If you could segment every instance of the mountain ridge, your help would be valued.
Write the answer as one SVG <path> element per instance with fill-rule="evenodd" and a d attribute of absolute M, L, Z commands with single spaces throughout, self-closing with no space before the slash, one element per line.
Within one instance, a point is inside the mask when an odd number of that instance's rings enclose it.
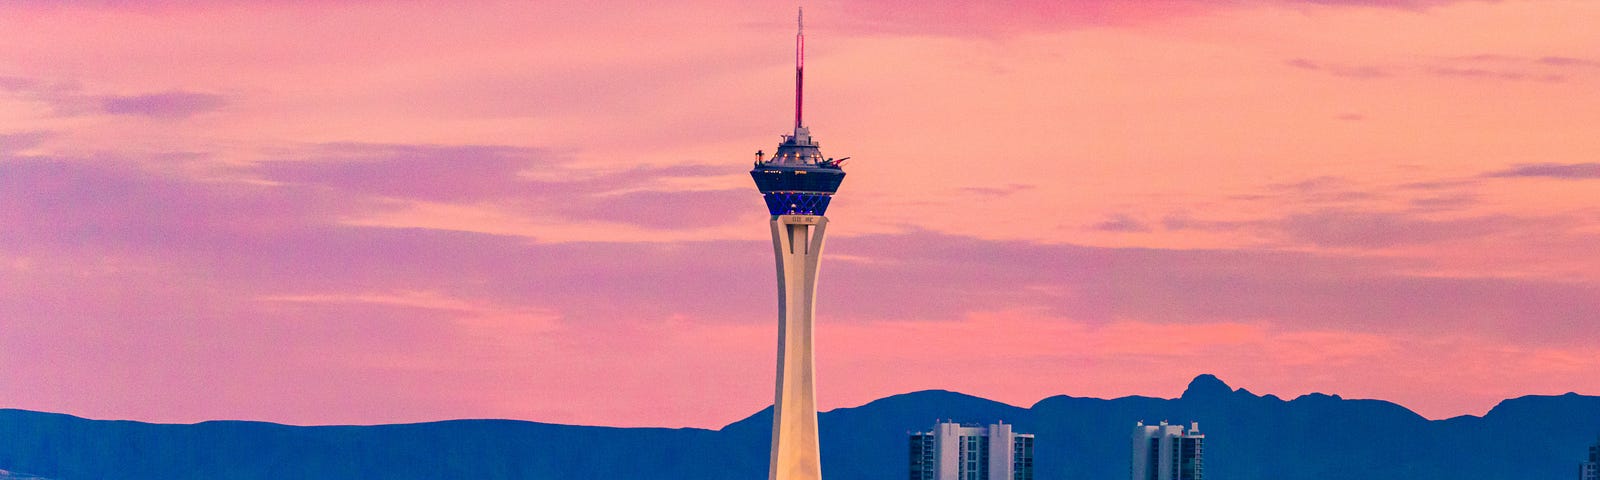
<path fill-rule="evenodd" d="M 833 480 L 905 478 L 906 433 L 930 428 L 936 420 L 1013 424 L 1018 431 L 1035 434 L 1038 480 L 1118 479 L 1126 475 L 1130 435 L 1135 421 L 1199 422 L 1207 438 L 1207 473 L 1213 478 L 1233 480 L 1313 479 L 1337 476 L 1381 480 L 1485 478 L 1566 479 L 1600 429 L 1600 397 L 1578 395 L 1528 395 L 1502 401 L 1484 415 L 1431 420 L 1393 402 L 1311 393 L 1288 400 L 1232 387 L 1213 375 L 1200 375 L 1176 398 L 1133 396 L 1108 399 L 1055 395 L 1023 407 L 947 390 L 925 390 L 884 397 L 859 406 L 833 409 L 819 415 L 824 471 Z M 236 420 L 175 424 L 86 419 L 66 414 L 0 408 L 0 469 L 48 479 L 105 478 L 505 478 L 713 480 L 758 478 L 765 474 L 771 423 L 771 406 L 717 429 L 565 425 L 517 420 L 463 419 L 401 424 L 300 426 Z"/>

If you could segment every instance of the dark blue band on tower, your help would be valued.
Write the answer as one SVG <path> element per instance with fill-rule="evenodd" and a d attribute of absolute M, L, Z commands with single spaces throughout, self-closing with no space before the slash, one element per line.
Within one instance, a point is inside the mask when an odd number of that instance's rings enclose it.
<path fill-rule="evenodd" d="M 771 215 L 824 215 L 831 199 L 830 195 L 817 193 L 801 192 L 775 192 L 763 194 Z"/>

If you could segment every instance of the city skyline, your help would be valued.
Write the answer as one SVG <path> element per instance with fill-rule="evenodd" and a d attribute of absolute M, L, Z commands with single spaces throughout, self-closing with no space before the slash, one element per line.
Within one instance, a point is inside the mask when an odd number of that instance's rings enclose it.
<path fill-rule="evenodd" d="M 383 423 L 490 417 L 592 425 L 720 426 L 771 404 L 772 288 L 762 210 L 745 174 L 748 158 L 788 121 L 792 5 L 700 2 L 658 7 L 587 2 L 454 8 L 449 3 L 189 2 L 20 2 L 0 4 L 0 11 L 0 249 L 0 407 L 161 422 L 243 419 L 303 424 Z M 1048 396 L 1175 396 L 1188 377 L 1212 372 L 1254 392 L 1288 398 L 1315 391 L 1394 401 L 1433 419 L 1485 412 L 1499 400 L 1529 394 L 1600 393 L 1600 264 L 1599 153 L 1600 4 L 1585 1 L 1305 0 L 1214 2 L 1154 0 L 1131 2 L 1022 2 L 1006 10 L 962 3 L 824 2 L 806 6 L 815 34 L 806 116 L 833 153 L 852 156 L 850 195 L 836 202 L 827 280 L 819 286 L 818 407 L 825 410 L 910 391 L 944 388 L 1024 406 Z"/>

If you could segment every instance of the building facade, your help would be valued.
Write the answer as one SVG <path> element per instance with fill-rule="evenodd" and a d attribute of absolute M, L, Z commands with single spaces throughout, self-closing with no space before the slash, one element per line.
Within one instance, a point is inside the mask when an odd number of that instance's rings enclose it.
<path fill-rule="evenodd" d="M 1130 480 L 1203 480 L 1203 452 L 1204 436 L 1199 430 L 1198 423 L 1192 423 L 1187 429 L 1180 425 L 1170 425 L 1164 421 L 1157 425 L 1145 425 L 1142 421 L 1137 424 L 1132 434 Z"/>
<path fill-rule="evenodd" d="M 985 426 L 967 425 L 951 422 L 939 422 L 932 431 L 910 433 L 909 438 L 909 480 L 1034 480 L 1034 435 L 1014 432 L 1012 425 L 1001 423 Z"/>
<path fill-rule="evenodd" d="M 1589 447 L 1587 461 L 1580 464 L 1579 473 L 1579 480 L 1600 480 L 1600 439 L 1596 444 Z"/>

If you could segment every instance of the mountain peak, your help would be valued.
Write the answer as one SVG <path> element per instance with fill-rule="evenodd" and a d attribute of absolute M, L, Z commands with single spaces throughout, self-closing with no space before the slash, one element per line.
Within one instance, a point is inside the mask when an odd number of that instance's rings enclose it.
<path fill-rule="evenodd" d="M 1189 384 L 1181 397 L 1185 399 L 1211 397 L 1218 397 L 1225 396 L 1233 392 L 1232 388 L 1224 382 L 1212 374 L 1201 374 L 1193 379 Z"/>

